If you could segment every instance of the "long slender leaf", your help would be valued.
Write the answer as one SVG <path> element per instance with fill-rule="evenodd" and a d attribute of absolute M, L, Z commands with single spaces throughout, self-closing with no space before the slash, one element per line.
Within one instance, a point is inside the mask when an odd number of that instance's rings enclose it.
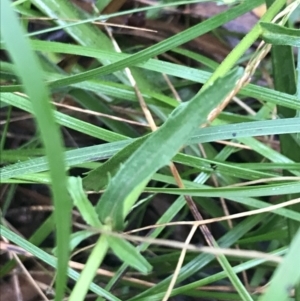
<path fill-rule="evenodd" d="M 57 229 L 56 233 L 58 253 L 58 264 L 55 300 L 61 300 L 64 295 L 65 285 L 67 278 L 66 274 L 69 254 L 68 242 L 70 233 L 70 229 L 71 217 L 70 213 L 71 204 L 68 198 L 66 187 L 66 176 L 64 164 L 62 141 L 57 127 L 54 120 L 53 110 L 50 105 L 49 94 L 44 82 L 43 83 L 41 68 L 33 51 L 31 50 L 29 42 L 24 36 L 24 32 L 19 23 L 16 14 L 14 13 L 8 0 L 3 0 L 1 3 L 1 27 L 1 35 L 6 43 L 9 54 L 15 63 L 19 75 L 24 85 L 24 88 L 31 100 L 33 108 L 45 148 L 51 176 L 52 186 L 51 185 L 55 208 L 55 216 Z M 30 66 L 30 75 L 28 72 L 28 66 Z"/>
<path fill-rule="evenodd" d="M 189 189 L 167 188 L 148 188 L 144 191 L 157 193 L 159 192 L 182 195 L 200 196 L 209 197 L 241 197 L 247 195 L 247 197 L 267 196 L 276 195 L 295 194 L 300 193 L 300 185 L 297 185 L 299 180 L 298 177 L 295 182 L 291 183 L 283 184 L 278 184 L 259 186 L 252 186 L 244 188 L 240 187 L 234 188 L 225 188 L 203 189 Z"/>
<path fill-rule="evenodd" d="M 188 145 L 194 144 L 234 138 L 238 137 L 239 138 L 250 136 L 254 136 L 269 135 L 285 133 L 297 133 L 300 125 L 300 118 L 292 118 L 290 119 L 262 121 L 247 123 L 242 123 L 230 125 L 217 126 L 200 129 L 195 130 L 186 143 Z M 135 140 L 127 140 L 93 146 L 67 151 L 65 155 L 67 166 L 74 166 L 86 162 L 90 162 L 109 158 L 134 141 Z M 46 159 L 42 157 L 40 158 L 30 159 L 26 161 L 6 166 L 0 169 L 0 175 L 2 181 L 18 176 L 40 172 L 48 170 L 48 165 Z M 96 190 L 102 186 L 101 181 L 98 183 L 90 184 L 90 188 Z M 179 153 L 176 158 L 177 162 L 184 162 Z M 129 148 L 130 152 L 123 158 L 127 158 L 135 149 Z M 4 160 L 7 152 L 2 152 L 2 157 Z M 107 176 L 107 171 L 103 170 L 105 179 Z M 19 161 L 18 153 L 16 153 L 17 158 L 14 160 Z M 217 162 L 212 162 L 213 164 L 217 164 Z M 29 157 L 25 153 L 26 158 Z M 85 182 L 86 187 L 89 186 Z M 104 183 L 107 181 L 103 179 Z M 289 167 L 292 168 L 293 164 Z M 259 165 L 255 167 L 261 167 Z"/>
<path fill-rule="evenodd" d="M 178 151 L 181 146 L 185 144 L 188 134 L 197 128 L 198 125 L 204 123 L 208 115 L 223 98 L 227 94 L 233 89 L 236 81 L 241 74 L 241 70 L 237 70 L 226 77 L 216 82 L 207 91 L 191 100 L 190 102 L 182 104 L 176 108 L 164 125 L 150 136 L 141 146 L 138 150 L 134 152 L 110 182 L 106 190 L 96 208 L 102 222 L 109 220 L 113 227 L 122 228 L 124 219 L 136 199 L 138 193 L 135 189 L 139 188 L 139 193 L 141 193 L 144 186 L 156 170 L 167 164 Z M 203 108 L 200 115 L 197 108 Z M 131 192 L 135 191 L 134 195 L 131 199 Z M 222 91 L 221 87 L 226 87 Z"/>
<path fill-rule="evenodd" d="M 94 208 L 90 202 L 87 198 L 83 190 L 82 186 L 82 182 L 81 178 L 77 177 L 69 177 L 68 185 L 68 189 L 70 194 L 71 195 L 74 202 L 74 204 L 78 209 L 81 214 L 81 215 L 88 225 L 89 225 L 95 228 L 101 228 L 102 225 L 99 220 Z"/>
<path fill-rule="evenodd" d="M 261 4 L 263 0 L 254 0 L 250 2 L 246 1 L 241 4 L 205 21 L 182 32 L 157 44 L 130 56 L 130 58 L 121 60 L 115 63 L 86 72 L 84 74 L 74 75 L 64 79 L 56 81 L 50 84 L 51 87 L 60 87 L 67 86 L 71 84 L 93 78 L 97 76 L 112 73 L 146 60 L 187 42 L 219 26 L 223 24 L 224 20 L 229 21 L 243 14 Z M 38 2 L 42 5 L 42 1 Z"/>

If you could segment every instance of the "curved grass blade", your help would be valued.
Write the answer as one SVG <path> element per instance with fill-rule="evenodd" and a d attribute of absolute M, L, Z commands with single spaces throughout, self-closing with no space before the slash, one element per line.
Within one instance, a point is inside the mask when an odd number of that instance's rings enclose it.
<path fill-rule="evenodd" d="M 181 78 L 201 83 L 205 83 L 211 74 L 211 73 L 205 71 L 183 66 L 176 65 L 168 62 L 155 60 L 150 59 L 146 62 L 137 63 L 137 66 L 146 69 L 154 71 L 161 72 Z M 294 109 L 300 110 L 300 104 L 296 95 L 289 95 L 289 94 L 250 84 L 240 90 L 239 94 L 286 107 Z M 104 91 L 109 95 L 116 96 L 122 94 L 126 99 L 130 100 L 134 99 L 134 93 L 130 88 L 114 83 L 105 84 L 104 82 L 90 80 L 84 83 L 85 84 L 79 83 L 69 84 L 73 87 L 82 89 L 86 89 L 93 92 Z M 166 96 L 162 99 L 162 95 L 156 96 L 156 94 L 150 91 L 146 91 L 144 95 L 147 99 L 149 103 L 153 100 L 149 97 L 155 98 L 173 108 L 177 106 L 177 102 Z M 118 53 L 111 53 L 99 50 L 97 56 L 106 56 L 116 63 L 122 58 L 125 59 L 129 58 L 129 55 Z M 2 92 L 18 92 L 22 91 L 22 87 L 17 85 L 2 86 Z M 84 50 L 79 51 L 77 48 L 73 49 L 73 47 L 80 47 L 73 45 L 65 45 L 70 52 L 75 54 L 79 53 L 84 55 Z M 36 45 L 36 40 L 32 44 L 36 50 L 46 51 L 46 45 Z M 53 46 L 53 52 L 60 52 L 64 44 L 57 46 Z M 51 42 L 48 48 L 48 51 L 52 50 L 52 44 L 60 44 L 58 43 Z M 94 57 L 96 50 L 91 48 L 91 56 Z M 68 51 L 62 51 L 63 54 Z"/>
<path fill-rule="evenodd" d="M 278 195 L 295 194 L 300 193 L 299 176 L 296 181 L 288 183 L 280 184 L 267 185 L 244 187 L 227 188 L 223 188 L 193 189 L 165 188 L 146 188 L 144 191 L 154 193 L 163 193 L 179 195 L 188 195 L 202 197 L 222 197 L 226 198 L 235 197 L 244 197 L 242 196 L 252 197 L 267 196 Z"/>
<path fill-rule="evenodd" d="M 127 138 L 127 137 L 117 133 L 104 129 L 83 121 L 67 115 L 60 112 L 55 111 L 54 114 L 55 121 L 59 124 L 67 127 L 103 140 L 112 142 L 113 141 L 117 141 L 122 140 Z M 25 98 L 15 94 L 11 93 L 0 93 L 1 101 L 5 102 L 35 115 L 35 113 L 29 100 Z"/>

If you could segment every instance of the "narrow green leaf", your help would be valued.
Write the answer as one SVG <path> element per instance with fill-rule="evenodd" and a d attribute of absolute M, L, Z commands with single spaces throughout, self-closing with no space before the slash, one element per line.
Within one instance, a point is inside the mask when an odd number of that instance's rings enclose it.
<path fill-rule="evenodd" d="M 74 202 L 74 204 L 78 209 L 83 219 L 84 219 L 87 224 L 95 228 L 100 228 L 102 225 L 94 208 L 88 199 L 82 187 L 82 179 L 79 177 L 69 177 L 68 186 L 68 190 Z"/>
<path fill-rule="evenodd" d="M 273 75 L 274 89 L 278 91 L 287 93 L 296 96 L 297 90 L 297 83 L 293 49 L 289 44 L 285 45 L 285 42 L 291 42 L 291 36 L 287 36 L 287 31 L 291 32 L 289 28 L 283 27 L 278 27 L 274 28 L 272 25 L 266 24 L 265 25 L 268 31 L 268 37 L 276 35 L 278 39 L 279 44 L 273 45 L 271 50 Z M 300 162 L 300 148 L 299 141 L 290 135 L 280 135 L 280 145 L 281 153 L 295 162 Z M 299 222 L 290 219 L 286 221 L 288 225 L 289 240 L 292 241 L 296 234 L 299 228 Z M 290 108 L 287 108 L 279 104 L 277 111 L 279 115 L 285 118 L 297 116 L 297 111 Z M 300 284 L 295 289 L 295 301 L 300 301 Z M 289 192 L 285 194 L 284 199 L 286 201 L 300 196 L 300 194 L 296 195 L 291 195 Z M 295 204 L 289 208 L 295 212 L 299 212 L 300 208 L 300 204 Z M 290 172 L 286 170 L 282 172 L 284 176 L 289 176 Z M 266 0 L 267 7 L 272 4 L 273 0 Z M 298 39 L 296 36 L 299 45 L 300 39 L 300 32 L 298 29 Z M 295 36 L 293 36 L 292 40 L 295 40 Z M 298 104 L 300 100 L 298 96 Z M 284 45 L 281 45 L 282 41 Z M 298 130 L 300 132 L 299 127 Z"/>
<path fill-rule="evenodd" d="M 300 193 L 300 189 L 299 180 L 291 183 L 278 184 L 262 185 L 242 187 L 228 188 L 194 189 L 165 188 L 148 188 L 144 191 L 155 193 L 164 193 L 182 195 L 186 195 L 208 197 L 241 197 L 245 196 L 250 197 L 265 196 L 278 195 L 293 194 Z"/>
<path fill-rule="evenodd" d="M 246 1 L 241 4 L 204 21 L 176 35 L 158 43 L 157 44 L 130 56 L 130 57 L 109 65 L 94 69 L 83 74 L 74 75 L 54 82 L 49 85 L 52 87 L 58 87 L 67 86 L 73 83 L 79 82 L 94 78 L 100 75 L 109 74 L 114 72 L 147 60 L 153 57 L 185 43 L 208 32 L 209 31 L 223 24 L 225 19 L 228 22 L 243 14 L 259 5 L 264 1 L 261 0 L 254 0 L 250 1 Z M 40 4 L 43 1 L 39 1 Z"/>
<path fill-rule="evenodd" d="M 52 113 L 54 113 L 55 121 L 59 124 L 78 131 L 106 141 L 117 141 L 122 140 L 128 138 L 122 135 L 96 126 L 73 117 L 67 115 L 56 111 Z M 36 114 L 32 107 L 31 102 L 26 98 L 16 94 L 12 93 L 0 93 L 0 96 L 2 101 L 12 105 L 32 114 Z"/>
<path fill-rule="evenodd" d="M 91 230 L 81 230 L 83 231 L 78 231 L 70 235 L 70 241 L 69 246 L 70 244 L 70 250 L 71 252 L 84 240 L 96 234 L 96 232 L 92 232 Z M 54 248 L 52 251 L 52 252 L 55 256 L 57 253 L 57 248 Z"/>
<path fill-rule="evenodd" d="M 72 251 L 84 240 L 90 237 L 95 234 L 89 230 L 82 230 L 71 234 L 70 239 L 70 251 Z"/>
<path fill-rule="evenodd" d="M 123 162 L 143 143 L 150 135 L 146 135 L 145 137 L 139 138 L 135 140 L 131 143 L 127 145 L 98 168 L 95 169 L 88 173 L 88 174 L 83 180 L 83 185 L 85 189 L 97 191 L 105 187 L 108 183 L 109 177 L 114 177 L 118 169 Z"/>
<path fill-rule="evenodd" d="M 267 289 L 266 293 L 259 299 L 259 301 L 280 300 L 287 300 L 292 293 L 293 288 L 300 282 L 299 254 L 300 246 L 300 230 L 298 230 L 291 244 L 288 252 L 284 259 L 284 260 L 276 270 L 274 274 L 270 284 Z"/>
<path fill-rule="evenodd" d="M 42 261 L 46 264 L 56 269 L 58 265 L 58 261 L 55 257 L 50 255 L 40 248 L 34 245 L 25 239 L 19 236 L 7 228 L 0 224 L 0 231 L 1 235 L 22 248 L 36 257 Z M 102 296 L 108 300 L 113 301 L 122 301 L 115 296 L 99 286 L 91 282 L 89 289 L 96 294 Z M 74 270 L 70 268 L 67 271 L 68 276 L 75 281 L 79 281 L 79 273 Z M 99 258 L 99 253 L 98 256 Z"/>
<path fill-rule="evenodd" d="M 86 20 L 87 18 L 86 14 L 81 10 L 76 7 L 73 3 L 69 1 L 43 0 L 31 0 L 31 3 L 50 18 L 53 18 L 53 21 L 58 24 L 78 43 L 84 46 L 93 46 L 114 52 L 114 47 L 110 39 L 96 26 Z M 106 57 L 102 57 L 98 59 L 103 65 L 107 65 L 111 62 Z M 122 80 L 125 80 L 125 75 L 121 72 L 117 72 L 117 77 Z M 78 20 L 82 24 L 75 26 L 68 20 Z M 44 32 L 53 30 L 53 28 L 47 28 Z"/>
<path fill-rule="evenodd" d="M 117 257 L 130 266 L 145 274 L 150 272 L 152 269 L 151 265 L 148 262 L 137 250 L 136 248 L 127 241 L 123 239 L 120 238 L 107 235 L 106 237 L 108 241 L 110 247 L 113 251 Z"/>
<path fill-rule="evenodd" d="M 298 29 L 293 29 L 282 26 L 276 24 L 264 22 L 260 22 L 260 25 L 262 29 L 262 37 L 265 42 L 275 45 L 286 45 L 296 47 L 300 47 L 300 30 Z"/>
<path fill-rule="evenodd" d="M 244 135 L 249 131 L 251 131 L 252 136 L 259 135 L 266 135 L 268 130 L 275 131 L 274 119 L 269 121 L 254 122 L 242 124 L 244 123 L 210 127 L 201 129 L 197 129 L 187 143 L 187 144 L 208 142 L 205 138 L 211 139 L 215 136 L 215 141 L 225 139 L 242 137 L 239 135 Z M 97 191 L 103 188 L 108 182 L 108 172 L 112 178 L 116 173 L 121 163 L 125 161 L 147 138 L 147 135 L 134 141 L 126 146 L 115 155 L 99 167 L 91 171 L 83 180 L 83 185 L 85 189 Z M 189 165 L 195 167 L 200 165 L 195 162 L 202 163 L 205 161 L 209 163 L 219 165 L 218 163 L 207 160 L 203 160 L 203 158 L 197 158 L 189 156 L 189 158 L 183 154 L 177 154 L 173 161 Z M 293 118 L 291 126 L 289 126 L 288 119 L 278 120 L 276 128 L 276 134 L 280 134 L 280 127 L 285 133 L 289 130 L 294 130 L 297 132 L 297 126 L 300 126 L 300 118 Z M 224 164 L 224 172 L 235 167 L 233 166 L 228 166 L 228 164 Z M 245 175 L 245 169 L 240 171 Z"/>
<path fill-rule="evenodd" d="M 258 22 L 251 30 L 229 54 L 222 62 L 209 79 L 203 87 L 203 89 L 207 88 L 214 80 L 220 76 L 224 76 L 237 62 L 237 61 L 251 46 L 257 39 L 261 33 L 261 29 Z M 271 21 L 285 4 L 287 0 L 276 0 L 270 8 L 266 12 L 262 17 L 261 20 L 267 22 Z"/>
<path fill-rule="evenodd" d="M 123 213 L 129 213 L 123 211 L 125 207 L 130 208 L 129 204 L 124 205 L 124 201 L 136 187 L 140 187 L 142 192 L 140 184 L 150 178 L 154 172 L 168 163 L 178 151 L 186 142 L 189 135 L 193 131 L 201 124 L 206 122 L 208 114 L 212 111 L 233 88 L 238 78 L 242 73 L 242 69 L 238 69 L 223 78 L 218 80 L 205 91 L 197 95 L 190 101 L 182 104 L 176 108 L 165 123 L 145 141 L 139 149 L 133 153 L 111 181 L 96 208 L 102 222 L 109 218 L 115 228 L 122 228 L 123 224 Z"/>
<path fill-rule="evenodd" d="M 285 119 L 257 121 L 227 125 L 209 127 L 195 130 L 188 139 L 185 145 L 190 145 L 195 144 L 235 138 L 240 138 L 252 136 L 275 135 L 286 133 L 297 133 L 300 126 L 300 118 L 287 118 Z M 114 169 L 118 168 L 120 163 L 124 161 L 132 152 L 137 149 L 133 146 L 127 146 L 137 140 L 132 139 L 125 140 L 111 143 L 97 145 L 68 151 L 65 153 L 66 165 L 70 167 L 83 163 L 106 159 L 111 157 L 121 150 L 125 148 L 124 154 L 117 158 L 112 161 L 103 164 L 103 169 L 99 168 L 99 172 L 90 172 L 91 176 L 90 181 L 83 180 L 84 188 L 98 190 L 102 188 L 107 182 L 107 173 L 115 174 Z M 26 161 L 8 165 L 0 169 L 0 177 L 2 181 L 16 177 L 20 177 L 26 174 L 31 174 L 48 170 L 48 163 L 44 156 L 39 158 L 30 158 Z M 8 158 L 13 158 L 17 157 L 16 161 L 23 159 L 23 156 L 17 151 L 3 151 L 1 155 L 1 159 Z M 177 162 L 185 162 L 179 153 L 176 158 Z M 24 153 L 26 159 L 31 155 L 27 153 Z M 293 168 L 294 165 L 288 165 L 288 169 Z M 264 165 L 256 165 L 257 168 Z M 138 140 L 145 139 L 140 137 Z M 281 166 L 278 168 L 284 168 Z"/>
<path fill-rule="evenodd" d="M 5 43 L 9 54 L 14 63 L 19 76 L 24 86 L 25 91 L 32 103 L 32 107 L 36 118 L 42 141 L 45 147 L 51 178 L 51 188 L 55 207 L 56 233 L 56 239 L 58 251 L 58 267 L 57 271 L 55 300 L 59 301 L 63 299 L 66 281 L 69 256 L 69 242 L 71 219 L 71 203 L 68 198 L 66 186 L 67 181 L 63 151 L 62 140 L 57 126 L 54 119 L 53 109 L 50 103 L 49 92 L 43 80 L 43 75 L 41 67 L 35 54 L 31 49 L 29 41 L 24 37 L 25 33 L 19 22 L 19 21 L 11 6 L 11 1 L 7 0 L 1 0 L 0 21 L 1 36 Z"/>
<path fill-rule="evenodd" d="M 69 297 L 68 301 L 83 301 L 85 298 L 91 284 L 99 266 L 100 266 L 107 252 L 109 247 L 108 242 L 105 235 L 100 235 L 100 236 L 91 252 L 89 257 L 79 278 Z"/>

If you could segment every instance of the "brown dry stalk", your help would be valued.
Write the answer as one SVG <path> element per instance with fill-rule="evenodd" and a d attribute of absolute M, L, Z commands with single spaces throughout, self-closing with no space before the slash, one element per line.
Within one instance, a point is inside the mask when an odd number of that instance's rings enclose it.
<path fill-rule="evenodd" d="M 235 219 L 239 218 L 253 215 L 258 214 L 270 212 L 282 208 L 296 204 L 300 203 L 300 198 L 296 198 L 296 199 L 291 200 L 278 204 L 269 206 L 265 208 L 257 209 L 239 213 L 230 215 L 231 216 L 226 216 L 208 219 L 201 221 L 183 221 L 166 223 L 153 225 L 140 228 L 129 231 L 125 233 L 128 234 L 143 231 L 160 227 L 172 226 L 185 225 L 190 225 L 199 224 L 197 225 L 204 224 L 208 224 L 221 221 L 225 221 L 229 219 Z"/>
<path fill-rule="evenodd" d="M 127 119 L 111 115 L 103 113 L 97 112 L 91 110 L 83 109 L 76 107 L 60 103 L 55 102 L 51 102 L 56 106 L 66 108 L 70 110 L 79 112 L 90 115 L 99 116 L 127 123 L 145 127 L 148 127 L 148 125 L 142 123 Z"/>

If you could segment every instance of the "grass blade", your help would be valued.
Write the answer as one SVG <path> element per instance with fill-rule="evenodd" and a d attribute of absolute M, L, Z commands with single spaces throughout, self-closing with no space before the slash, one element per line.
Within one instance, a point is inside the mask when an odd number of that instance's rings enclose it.
<path fill-rule="evenodd" d="M 96 208 L 102 222 L 109 220 L 113 223 L 113 227 L 122 228 L 124 217 L 128 214 L 128 210 L 137 199 L 129 197 L 134 189 L 136 198 L 138 193 L 137 189 L 138 187 L 141 194 L 143 188 L 156 170 L 167 164 L 178 151 L 180 147 L 186 143 L 189 133 L 196 129 L 198 125 L 205 122 L 208 115 L 223 98 L 226 95 L 232 90 L 237 80 L 241 73 L 241 69 L 239 69 L 216 82 L 205 92 L 196 95 L 191 101 L 182 104 L 174 110 L 167 121 L 143 143 L 141 147 L 136 151 L 132 155 L 120 169 L 116 175 L 110 182 L 106 190 Z M 135 174 L 138 169 L 140 174 Z M 200 115 L 199 108 L 202 108 Z"/>
<path fill-rule="evenodd" d="M 55 300 L 59 301 L 63 299 L 67 276 L 66 274 L 68 265 L 69 253 L 68 243 L 70 234 L 71 214 L 71 203 L 68 198 L 66 186 L 66 176 L 61 137 L 55 122 L 53 114 L 53 110 L 50 104 L 49 94 L 45 84 L 42 79 L 43 75 L 37 59 L 35 55 L 31 49 L 29 41 L 24 36 L 24 32 L 20 26 L 16 15 L 11 8 L 11 2 L 7 0 L 1 1 L 1 34 L 11 57 L 15 63 L 19 75 L 24 85 L 25 90 L 31 100 L 41 135 L 42 140 L 44 144 L 50 172 L 52 185 L 52 191 L 55 208 L 56 229 L 56 233 L 58 256 L 58 261 Z M 28 66 L 30 66 L 30 75 L 28 72 Z"/>
<path fill-rule="evenodd" d="M 263 22 L 261 22 L 260 25 L 262 29 L 262 37 L 265 42 L 270 43 L 274 45 L 283 45 L 296 47 L 300 47 L 300 33 L 299 29 L 292 29 L 288 28 L 275 24 Z"/>
<path fill-rule="evenodd" d="M 271 283 L 266 292 L 258 301 L 281 300 L 288 300 L 288 299 L 294 286 L 298 285 L 300 281 L 300 269 L 295 268 L 295 263 L 299 263 L 300 236 L 300 230 L 298 230 L 290 246 L 288 253 L 285 257 L 284 260 L 276 270 L 271 281 Z"/>

